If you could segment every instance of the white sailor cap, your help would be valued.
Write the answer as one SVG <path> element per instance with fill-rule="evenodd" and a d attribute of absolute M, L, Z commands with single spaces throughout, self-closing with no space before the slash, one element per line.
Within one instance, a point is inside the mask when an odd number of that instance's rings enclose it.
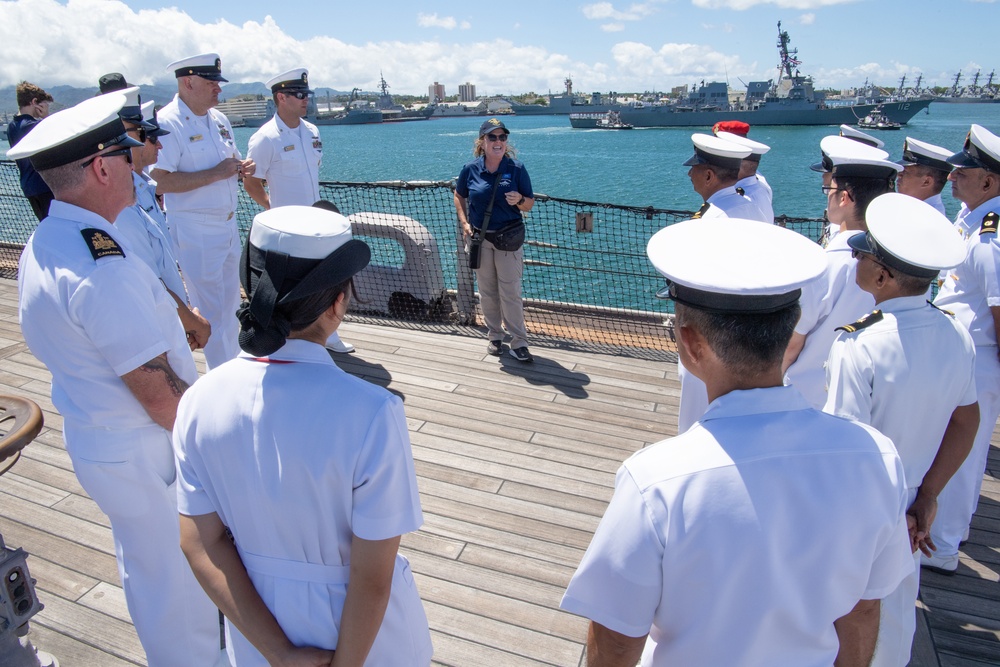
<path fill-rule="evenodd" d="M 142 105 L 139 86 L 132 86 L 119 91 L 126 96 L 126 102 L 119 114 L 123 120 L 148 130 L 152 130 L 154 126 L 144 120 L 142 110 Z"/>
<path fill-rule="evenodd" d="M 751 154 L 750 149 L 726 140 L 711 135 L 698 133 L 691 136 L 695 152 L 693 156 L 684 162 L 684 166 L 692 166 L 700 164 L 708 164 L 731 169 L 739 169 L 742 160 Z"/>
<path fill-rule="evenodd" d="M 920 278 L 935 278 L 941 270 L 960 265 L 965 258 L 967 249 L 960 235 L 955 234 L 953 224 L 932 206 L 913 197 L 898 193 L 888 193 L 875 198 L 866 210 L 867 233 L 854 235 L 847 241 L 854 250 L 874 256 L 876 260 L 905 274 Z"/>
<path fill-rule="evenodd" d="M 952 171 L 953 167 L 948 161 L 952 154 L 951 150 L 909 137 L 905 137 L 902 158 L 897 163 L 903 166 L 918 165 L 930 167 L 948 173 Z"/>
<path fill-rule="evenodd" d="M 268 80 L 265 84 L 273 93 L 288 91 L 302 91 L 308 93 L 314 92 L 309 89 L 308 76 L 308 71 L 304 68 L 297 68 L 282 73 Z"/>
<path fill-rule="evenodd" d="M 153 129 L 147 130 L 147 136 L 157 137 L 170 134 L 170 131 L 162 128 L 158 123 L 157 114 L 155 107 L 155 102 L 152 100 L 142 104 L 141 108 L 143 119 Z"/>
<path fill-rule="evenodd" d="M 127 147 L 137 147 L 143 145 L 127 135 L 119 113 L 127 99 L 120 91 L 87 99 L 73 107 L 65 109 L 45 118 L 16 145 L 7 152 L 7 157 L 11 159 L 30 158 L 32 165 L 38 172 L 65 165 L 92 155 L 112 146 Z"/>
<path fill-rule="evenodd" d="M 221 59 L 217 53 L 204 53 L 182 59 L 171 63 L 167 66 L 167 70 L 173 72 L 176 78 L 187 76 L 198 76 L 204 79 L 220 82 L 229 82 L 222 76 Z"/>
<path fill-rule="evenodd" d="M 948 158 L 948 162 L 958 167 L 968 167 L 981 168 L 1000 175 L 1000 138 L 979 125 L 973 124 L 966 138 L 963 150 Z"/>
<path fill-rule="evenodd" d="M 744 147 L 750 149 L 751 153 L 746 159 L 759 162 L 761 157 L 770 150 L 770 146 L 739 135 L 724 131 L 720 131 L 716 133 L 717 137 Z"/>
<path fill-rule="evenodd" d="M 809 167 L 815 172 L 832 173 L 834 177 L 879 178 L 893 178 L 903 168 L 894 162 L 888 160 L 888 153 L 884 151 L 844 137 L 830 135 L 823 138 L 820 143 L 822 154 L 822 161 Z"/>
<path fill-rule="evenodd" d="M 884 141 L 843 123 L 840 127 L 840 136 L 853 140 L 860 143 L 880 149 L 884 147 Z"/>
<path fill-rule="evenodd" d="M 647 243 L 647 254 L 654 267 L 668 279 L 670 297 L 677 302 L 697 309 L 718 313 L 772 313 L 796 303 L 803 287 L 823 273 L 827 264 L 824 251 L 820 246 L 799 233 L 767 223 L 733 218 L 712 218 L 686 221 L 671 225 L 657 232 Z"/>

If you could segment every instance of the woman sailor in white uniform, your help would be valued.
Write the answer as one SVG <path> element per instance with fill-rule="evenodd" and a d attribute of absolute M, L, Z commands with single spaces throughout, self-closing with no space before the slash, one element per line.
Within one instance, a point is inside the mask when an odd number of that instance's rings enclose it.
<path fill-rule="evenodd" d="M 369 246 L 351 238 L 350 223 L 342 215 L 311 207 L 287 206 L 263 212 L 255 218 L 241 263 L 241 282 L 250 299 L 240 309 L 242 354 L 199 380 L 183 398 L 173 435 L 179 468 L 178 489 L 182 547 L 199 581 L 226 616 L 230 658 L 236 667 L 267 665 L 368 665 L 410 667 L 429 665 L 432 652 L 427 620 L 407 561 L 397 553 L 401 535 L 420 528 L 422 516 L 402 401 L 384 389 L 348 375 L 335 365 L 323 344 L 346 314 L 353 276 L 369 264 Z"/>

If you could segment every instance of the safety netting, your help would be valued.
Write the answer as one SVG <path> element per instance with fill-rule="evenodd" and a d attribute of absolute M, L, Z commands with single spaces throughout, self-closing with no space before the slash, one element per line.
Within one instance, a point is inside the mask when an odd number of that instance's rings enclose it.
<path fill-rule="evenodd" d="M 644 251 L 649 238 L 663 227 L 691 217 L 692 212 L 579 201 L 536 193 L 536 205 L 525 217 L 526 235 L 522 284 L 525 316 L 532 346 L 590 350 L 653 359 L 675 359 L 670 304 L 654 296 L 665 283 L 649 262 Z M 455 210 L 453 182 L 399 181 L 362 183 L 321 182 L 321 195 L 352 219 L 354 234 L 372 246 L 372 264 L 355 280 L 359 296 L 347 319 L 421 329 L 483 336 L 483 320 Z M 21 192 L 15 163 L 0 160 L 0 276 L 16 278 L 18 256 L 37 222 Z M 781 216 L 776 222 L 818 241 L 823 228 L 822 220 Z M 243 240 L 259 208 L 241 188 L 238 222 Z"/>

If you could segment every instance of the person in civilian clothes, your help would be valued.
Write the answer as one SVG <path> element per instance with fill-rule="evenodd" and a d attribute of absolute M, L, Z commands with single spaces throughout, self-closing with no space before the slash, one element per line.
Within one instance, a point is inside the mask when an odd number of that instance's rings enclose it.
<path fill-rule="evenodd" d="M 52 402 L 62 415 L 65 446 L 82 487 L 109 518 L 127 607 L 149 664 L 155 667 L 212 666 L 220 656 L 218 611 L 199 586 L 179 547 L 175 461 L 170 441 L 179 399 L 198 375 L 173 300 L 153 272 L 127 248 L 112 222 L 134 199 L 130 152 L 141 144 L 127 135 L 119 113 L 127 100 L 121 93 L 108 93 L 46 118 L 7 155 L 13 159 L 29 158 L 55 195 L 48 214 L 26 244 L 19 266 L 19 319 L 26 344 L 52 374 Z"/>
<path fill-rule="evenodd" d="M 171 134 L 161 136 L 162 148 L 150 175 L 157 183 L 157 192 L 162 195 L 179 252 L 179 260 L 192 303 L 211 324 L 212 334 L 204 350 L 207 366 L 212 369 L 238 354 L 238 322 L 235 314 L 240 302 L 238 271 L 240 243 L 237 227 L 238 179 L 253 175 L 255 168 L 253 160 L 243 160 L 235 143 L 231 126 L 225 115 L 213 108 L 218 104 L 223 79 L 220 58 L 213 52 L 178 60 L 167 67 L 177 78 L 178 94 L 159 112 L 159 123 Z"/>
<path fill-rule="evenodd" d="M 304 67 L 283 72 L 265 83 L 272 93 L 276 113 L 249 140 L 247 157 L 256 165 L 255 175 L 244 178 L 244 187 L 253 200 L 267 211 L 272 207 L 291 205 L 309 206 L 320 200 L 319 179 L 322 157 L 322 144 L 318 127 L 305 120 L 312 92 L 309 88 L 308 72 Z M 339 332 L 333 332 L 326 348 L 339 353 L 354 352 L 354 346 L 341 340 Z"/>
<path fill-rule="evenodd" d="M 368 665 L 382 667 L 428 667 L 432 651 L 427 619 L 407 561 L 397 553 L 401 535 L 421 527 L 422 514 L 402 401 L 386 390 L 343 372 L 323 347 L 346 314 L 353 278 L 370 261 L 370 248 L 351 236 L 351 224 L 344 216 L 314 207 L 284 206 L 261 212 L 254 220 L 241 262 L 241 280 L 249 299 L 240 309 L 242 355 L 202 377 L 180 404 L 174 441 L 178 461 L 181 544 L 198 578 L 226 615 L 230 655 L 236 667 L 286 665 Z"/>
<path fill-rule="evenodd" d="M 712 402 L 707 413 L 688 432 L 648 447 L 626 460 L 617 473 L 614 495 L 560 604 L 563 609 L 590 619 L 587 646 L 588 667 L 699 665 L 770 667 L 782 665 L 867 665 L 876 643 L 880 601 L 914 569 L 904 513 L 906 497 L 902 465 L 891 442 L 875 429 L 814 410 L 793 386 L 782 386 L 781 357 L 798 316 L 800 288 L 821 276 L 825 265 L 822 249 L 806 237 L 772 224 L 730 218 L 680 222 L 656 233 L 646 248 L 654 267 L 668 279 L 676 306 L 679 355 L 689 370 L 705 382 Z"/>
<path fill-rule="evenodd" d="M 499 251 L 490 240 L 490 234 L 518 222 L 523 223 L 523 213 L 530 211 L 534 204 L 533 192 L 529 175 L 523 164 L 514 158 L 515 152 L 508 142 L 509 131 L 501 120 L 490 118 L 482 124 L 473 151 L 475 159 L 464 166 L 457 180 L 454 203 L 464 236 L 470 239 L 474 228 L 487 235 L 482 244 L 480 268 L 476 269 L 482 307 L 488 331 L 487 353 L 498 357 L 504 353 L 504 331 L 511 336 L 509 354 L 520 362 L 530 362 L 534 359 L 529 351 L 522 299 L 523 247 L 513 251 Z M 487 230 L 481 230 L 491 198 L 494 202 Z"/>
<path fill-rule="evenodd" d="M 53 97 L 38 86 L 23 80 L 16 87 L 16 96 L 19 110 L 7 127 L 6 132 L 9 145 L 13 148 L 41 120 L 48 116 Z M 48 214 L 48 207 L 53 198 L 52 192 L 31 164 L 29 159 L 19 159 L 17 163 L 20 175 L 20 183 L 22 190 L 38 220 L 41 221 Z"/>
<path fill-rule="evenodd" d="M 933 556 L 923 555 L 923 566 L 942 573 L 953 574 L 958 568 L 960 543 L 967 538 L 972 517 L 977 507 L 993 431 L 1000 412 L 1000 346 L 1000 279 L 1000 237 L 1000 137 L 980 125 L 972 125 L 962 150 L 948 159 L 956 168 L 950 175 L 953 197 L 963 203 L 954 226 L 966 243 L 966 255 L 962 263 L 950 271 L 934 301 L 935 305 L 955 313 L 956 318 L 969 330 L 976 347 L 976 386 L 981 418 L 972 451 L 938 498 L 939 510 L 931 535 L 937 548 Z"/>
<path fill-rule="evenodd" d="M 975 382 L 975 349 L 969 332 L 952 316 L 926 302 L 927 290 L 940 271 L 962 262 L 966 247 L 947 219 L 928 204 L 901 193 L 887 193 L 875 199 L 866 210 L 867 233 L 852 236 L 848 242 L 857 257 L 857 284 L 875 298 L 876 309 L 853 323 L 837 328 L 842 332 L 831 349 L 827 369 L 828 396 L 824 411 L 875 427 L 894 442 L 905 470 L 915 570 L 894 592 L 882 600 L 879 640 L 872 666 L 904 667 L 909 661 L 916 620 L 915 609 L 919 583 L 919 560 L 922 551 L 931 554 L 933 545 L 929 534 L 936 512 L 938 495 L 970 452 L 979 421 Z"/>

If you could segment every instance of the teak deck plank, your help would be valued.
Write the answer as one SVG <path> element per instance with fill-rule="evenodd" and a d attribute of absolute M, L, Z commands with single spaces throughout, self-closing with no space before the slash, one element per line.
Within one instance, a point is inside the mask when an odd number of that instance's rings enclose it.
<path fill-rule="evenodd" d="M 408 557 L 424 599 L 435 647 L 435 665 L 462 667 L 580 666 L 587 621 L 558 610 L 558 602 L 611 496 L 617 468 L 632 452 L 674 434 L 679 390 L 675 364 L 564 349 L 533 348 L 537 361 L 531 367 L 486 355 L 484 337 L 347 322 L 342 335 L 358 347 L 353 355 L 333 355 L 342 368 L 398 393 L 404 400 L 425 517 L 423 529 L 402 538 L 402 553 Z M 24 547 L 45 610 L 31 621 L 30 640 L 59 657 L 63 667 L 126 667 L 147 664 L 125 609 L 107 520 L 78 484 L 62 442 L 62 421 L 49 399 L 51 375 L 23 344 L 17 324 L 15 282 L 0 279 L 0 390 L 35 400 L 43 410 L 47 425 L 9 474 L 0 478 L 0 529 L 9 547 Z M 991 450 L 980 507 L 956 577 L 925 574 L 913 667 L 980 667 L 1000 660 L 1000 451 Z"/>

